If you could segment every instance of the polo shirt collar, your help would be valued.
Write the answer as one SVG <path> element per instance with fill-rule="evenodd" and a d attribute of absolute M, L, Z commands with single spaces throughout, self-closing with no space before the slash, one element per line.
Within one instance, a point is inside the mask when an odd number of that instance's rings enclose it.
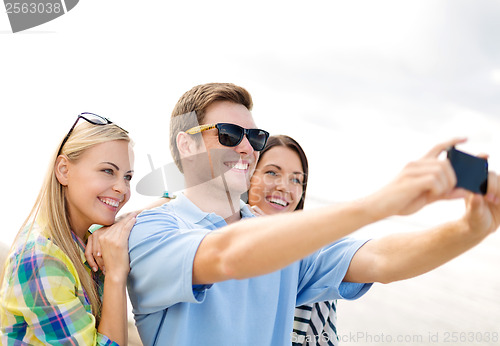
<path fill-rule="evenodd" d="M 241 214 L 242 218 L 255 217 L 256 215 L 250 211 L 248 204 L 244 203 L 241 199 L 240 201 L 240 206 Z"/>

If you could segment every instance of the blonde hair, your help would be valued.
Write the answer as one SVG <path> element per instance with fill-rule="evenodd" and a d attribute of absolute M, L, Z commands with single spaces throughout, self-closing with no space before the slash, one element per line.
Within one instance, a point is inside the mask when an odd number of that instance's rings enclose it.
<path fill-rule="evenodd" d="M 93 279 L 88 273 L 85 266 L 82 262 L 79 249 L 72 237 L 65 196 L 66 187 L 60 184 L 55 173 L 55 164 L 58 156 L 56 151 L 53 155 L 41 189 L 32 210 L 22 226 L 15 243 L 24 229 L 31 223 L 29 233 L 35 222 L 42 228 L 44 233 L 67 255 L 74 265 L 83 288 L 87 294 L 97 326 L 100 320 L 101 303 L 97 287 Z M 81 123 L 76 126 L 61 150 L 61 155 L 66 155 L 71 162 L 76 162 L 86 150 L 100 143 L 117 140 L 123 140 L 130 143 L 131 141 L 126 131 L 113 124 L 103 125 L 94 125 L 80 119 Z"/>

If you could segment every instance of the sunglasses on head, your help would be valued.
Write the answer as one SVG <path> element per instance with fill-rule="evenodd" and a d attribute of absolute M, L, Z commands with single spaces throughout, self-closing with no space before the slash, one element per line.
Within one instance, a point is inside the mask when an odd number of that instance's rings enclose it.
<path fill-rule="evenodd" d="M 90 123 L 94 125 L 104 125 L 113 124 L 113 122 L 106 118 L 93 113 L 85 112 L 83 112 L 77 116 L 77 118 L 62 142 L 57 155 L 60 155 L 63 147 L 69 138 L 75 127 L 80 119 L 83 119 Z M 128 132 L 120 127 L 124 132 L 128 133 Z"/>
<path fill-rule="evenodd" d="M 210 124 L 197 126 L 189 129 L 185 132 L 192 135 L 211 129 L 217 128 L 219 143 L 224 146 L 230 147 L 234 147 L 240 144 L 245 134 L 250 144 L 255 151 L 259 151 L 263 150 L 266 144 L 269 134 L 268 132 L 260 129 L 246 129 L 238 125 L 227 123 L 218 123 L 216 124 Z"/>

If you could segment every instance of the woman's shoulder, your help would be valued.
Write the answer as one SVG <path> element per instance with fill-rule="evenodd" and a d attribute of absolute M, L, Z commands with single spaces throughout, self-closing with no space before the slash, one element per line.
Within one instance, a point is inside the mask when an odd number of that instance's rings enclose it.
<path fill-rule="evenodd" d="M 8 258 L 10 260 L 14 260 L 19 263 L 20 262 L 26 263 L 30 261 L 34 264 L 40 264 L 44 262 L 48 259 L 56 259 L 61 260 L 66 257 L 62 250 L 55 244 L 51 240 L 46 231 L 37 224 L 33 223 L 28 225 L 21 231 L 12 248 Z"/>
<path fill-rule="evenodd" d="M 43 231 L 38 225 L 33 224 L 28 226 L 20 232 L 12 248 L 4 268 L 4 283 L 6 287 L 10 287 L 5 294 L 10 296 L 14 294 L 26 297 L 36 297 L 41 292 L 51 292 L 51 295 L 62 292 L 73 292 L 79 283 L 76 270 L 69 258 Z"/>

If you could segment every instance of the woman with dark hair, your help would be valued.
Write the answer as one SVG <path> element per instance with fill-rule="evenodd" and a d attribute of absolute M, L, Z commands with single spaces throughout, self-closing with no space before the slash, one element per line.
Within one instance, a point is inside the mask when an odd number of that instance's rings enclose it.
<path fill-rule="evenodd" d="M 249 203 L 257 214 L 273 214 L 300 210 L 304 208 L 304 201 L 306 193 L 308 174 L 308 163 L 306 155 L 300 145 L 292 138 L 284 135 L 270 136 L 265 148 L 261 152 L 258 164 L 251 180 L 251 186 L 249 192 Z M 293 342 L 293 346 L 308 345 L 308 341 L 314 341 L 313 345 L 337 345 L 338 341 L 336 329 L 336 301 L 327 301 L 308 305 L 298 306 L 295 311 L 293 340 L 297 340 L 301 342 Z"/>
<path fill-rule="evenodd" d="M 277 135 L 269 138 L 265 147 L 261 152 L 257 167 L 251 181 L 251 185 L 249 193 L 249 205 L 260 208 L 265 214 L 273 214 L 277 212 L 292 211 L 303 209 L 307 184 L 308 170 L 308 163 L 306 155 L 300 145 L 293 138 L 283 135 Z M 287 198 L 284 202 L 272 201 L 269 198 L 273 195 L 264 193 L 285 188 L 280 183 L 291 183 L 290 187 L 292 191 L 286 191 Z M 284 194 L 276 192 L 275 197 L 283 198 Z M 292 180 L 284 181 L 284 173 L 289 174 L 285 177 Z M 291 168 L 284 172 L 283 169 Z"/>

